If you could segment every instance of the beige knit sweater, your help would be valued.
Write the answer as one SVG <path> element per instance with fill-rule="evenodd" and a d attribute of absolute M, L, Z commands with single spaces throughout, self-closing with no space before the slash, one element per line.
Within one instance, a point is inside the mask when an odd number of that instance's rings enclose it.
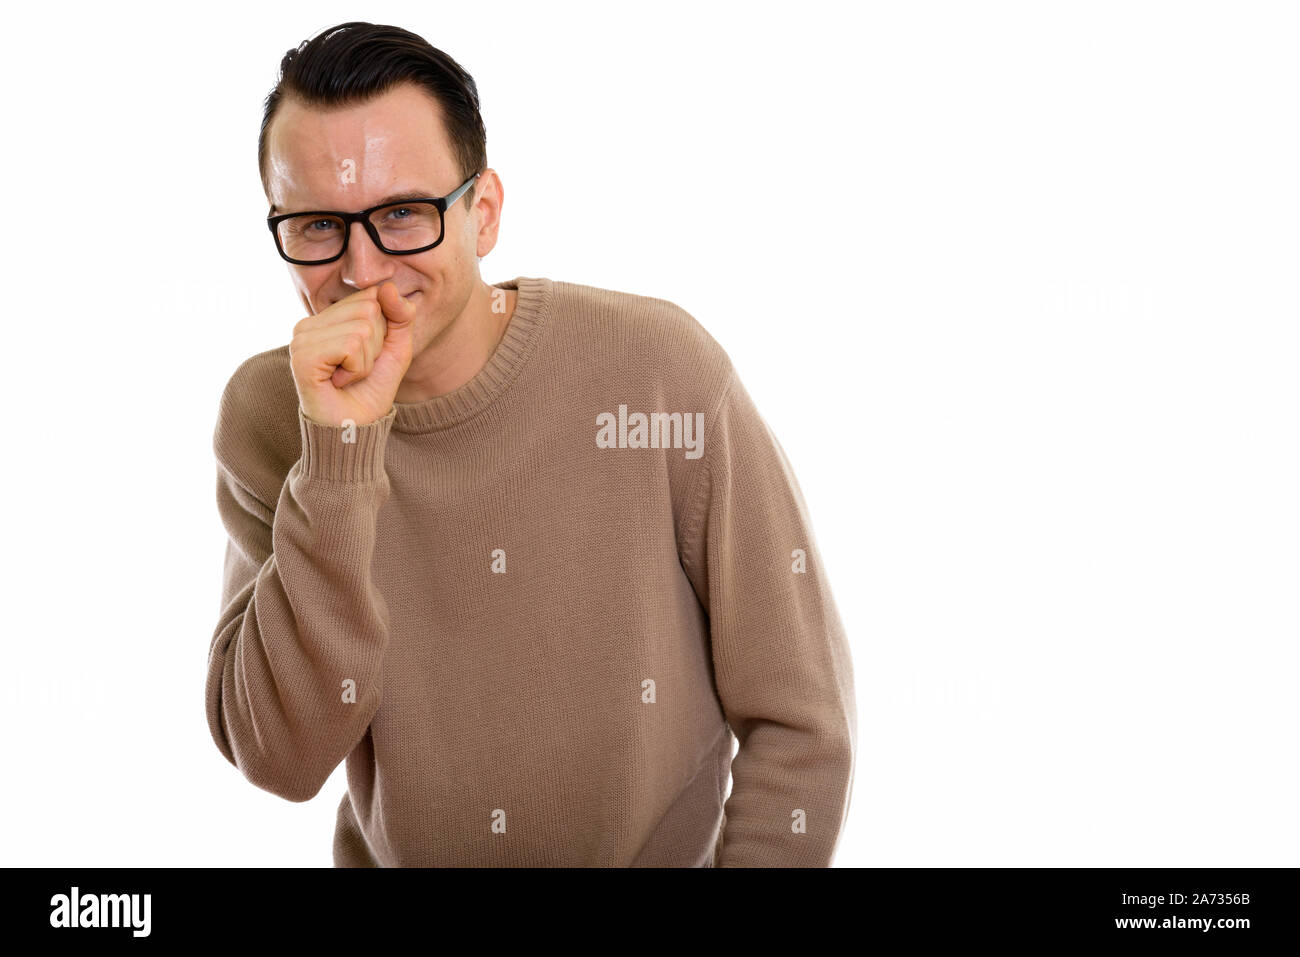
<path fill-rule="evenodd" d="M 385 418 L 362 426 L 322 426 L 301 415 L 285 346 L 251 357 L 236 370 L 222 396 L 214 438 L 219 512 L 228 534 L 220 612 L 210 648 L 205 706 L 213 741 L 248 781 L 291 801 L 309 801 L 345 758 L 348 786 L 339 805 L 333 847 L 335 866 L 828 866 L 850 802 L 857 728 L 851 658 L 794 473 L 720 347 L 690 315 L 667 301 L 544 279 L 523 277 L 496 285 L 519 290 L 515 311 L 492 357 L 471 381 L 452 393 L 417 403 L 397 403 Z"/>

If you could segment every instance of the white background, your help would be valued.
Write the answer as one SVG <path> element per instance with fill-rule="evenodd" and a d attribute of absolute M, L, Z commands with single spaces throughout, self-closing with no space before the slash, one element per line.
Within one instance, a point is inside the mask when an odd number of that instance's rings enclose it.
<path fill-rule="evenodd" d="M 220 388 L 243 358 L 287 342 L 301 309 L 267 234 L 254 154 L 261 106 L 284 51 L 327 26 L 354 18 L 403 25 L 451 53 L 479 82 L 491 163 L 506 185 L 501 243 L 482 264 L 485 281 L 537 275 L 673 300 L 721 341 L 796 468 L 853 650 L 860 721 L 855 791 L 836 866 L 1293 866 L 1300 862 L 1297 665 L 1300 467 L 1296 438 L 1299 20 L 1287 5 L 1254 3 L 696 3 L 679 4 L 393 3 L 29 6 L 6 28 L 3 196 L 5 462 L 3 865 L 328 865 L 343 766 L 313 801 L 296 805 L 253 787 L 216 751 L 203 716 L 204 666 L 217 616 L 223 546 L 211 442 Z M 187 258 L 173 230 L 205 252 Z"/>

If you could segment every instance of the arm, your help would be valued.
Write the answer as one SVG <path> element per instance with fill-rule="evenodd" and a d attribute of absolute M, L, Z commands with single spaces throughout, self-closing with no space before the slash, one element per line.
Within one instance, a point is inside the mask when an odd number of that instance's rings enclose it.
<path fill-rule="evenodd" d="M 237 423 L 219 425 L 215 443 L 218 466 L 217 501 L 228 534 L 219 620 L 211 643 L 206 682 L 207 719 L 215 744 L 252 784 L 290 800 L 303 802 L 315 796 L 336 766 L 360 741 L 381 701 L 383 657 L 388 643 L 388 612 L 370 574 L 378 512 L 390 492 L 383 457 L 394 414 L 355 429 L 355 443 L 344 442 L 345 430 L 308 420 L 299 410 L 302 455 L 287 474 L 274 509 L 258 499 L 238 477 L 254 454 Z M 355 694 L 347 695 L 350 678 Z"/>
<path fill-rule="evenodd" d="M 732 763 L 733 788 L 724 810 L 726 819 L 718 866 L 830 866 L 850 800 L 856 735 L 856 714 L 850 653 L 813 537 L 808 511 L 790 464 L 733 370 L 728 387 L 704 430 L 706 448 L 690 490 L 683 520 L 683 565 L 709 617 L 716 686 L 728 723 L 739 738 L 739 750 Z"/>

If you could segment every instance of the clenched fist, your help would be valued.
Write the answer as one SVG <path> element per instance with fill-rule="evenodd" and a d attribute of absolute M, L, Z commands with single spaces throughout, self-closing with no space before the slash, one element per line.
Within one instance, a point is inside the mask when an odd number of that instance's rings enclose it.
<path fill-rule="evenodd" d="M 341 426 L 347 418 L 362 426 L 385 416 L 392 407 L 397 390 L 412 361 L 415 306 L 401 296 L 392 280 L 360 290 L 296 324 L 289 350 L 292 371 L 303 414 L 321 425 Z"/>

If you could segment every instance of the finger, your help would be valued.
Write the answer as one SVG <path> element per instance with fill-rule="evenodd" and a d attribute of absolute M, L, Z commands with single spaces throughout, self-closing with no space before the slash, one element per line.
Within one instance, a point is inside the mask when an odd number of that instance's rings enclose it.
<path fill-rule="evenodd" d="M 293 334 L 331 326 L 338 322 L 353 318 L 359 305 L 376 300 L 378 292 L 377 286 L 370 286 L 353 293 L 337 301 L 319 312 L 301 319 L 294 327 Z"/>
<path fill-rule="evenodd" d="M 387 321 L 381 307 L 378 302 L 378 291 L 376 291 L 376 297 L 374 313 L 368 317 L 370 321 L 369 328 L 369 339 L 372 359 L 376 358 L 382 353 L 383 345 L 387 332 Z"/>
<path fill-rule="evenodd" d="M 350 354 L 363 359 L 368 355 L 374 323 L 364 316 L 355 316 L 349 320 L 323 328 L 308 331 L 295 336 L 292 346 L 293 351 L 299 355 L 311 357 L 310 362 L 317 367 L 330 367 L 341 364 Z M 360 341 L 359 348 L 356 340 Z"/>
<path fill-rule="evenodd" d="M 365 375 L 368 371 L 367 353 L 368 339 L 364 333 L 354 331 L 346 333 L 338 340 L 342 358 L 338 363 L 338 367 L 348 372 L 355 373 L 360 377 Z"/>
<path fill-rule="evenodd" d="M 360 369 L 354 369 L 346 365 L 337 370 L 334 379 L 335 385 L 341 388 L 370 374 L 382 349 L 385 322 L 379 310 L 372 306 L 364 317 L 356 319 L 352 324 L 353 334 L 360 339 L 362 351 L 361 357 L 362 361 Z"/>

